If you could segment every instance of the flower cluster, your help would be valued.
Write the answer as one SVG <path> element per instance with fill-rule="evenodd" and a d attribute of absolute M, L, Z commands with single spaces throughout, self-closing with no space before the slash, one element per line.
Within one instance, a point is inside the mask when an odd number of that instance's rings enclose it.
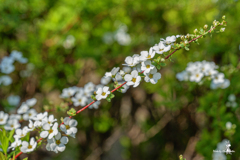
<path fill-rule="evenodd" d="M 226 151 L 227 147 L 226 149 L 226 145 L 228 141 L 229 140 L 225 139 L 223 141 L 218 143 L 217 145 L 216 152 L 213 152 L 213 156 L 212 154 L 213 160 L 221 160 L 219 159 L 223 160 L 226 160 L 227 158 L 225 154 L 224 155 L 224 151 Z"/>
<path fill-rule="evenodd" d="M 234 94 L 230 94 L 228 97 L 228 102 L 226 104 L 227 107 L 230 107 L 234 108 L 238 106 L 238 103 L 236 101 L 236 96 Z"/>
<path fill-rule="evenodd" d="M 208 62 L 204 60 L 205 61 L 199 62 L 200 61 L 194 62 L 189 62 L 185 70 L 181 72 L 176 74 L 176 78 L 180 81 L 187 81 L 196 82 L 200 84 L 206 79 L 212 80 L 211 81 L 211 86 L 210 84 L 211 89 L 215 89 L 219 88 L 223 89 L 227 88 L 230 84 L 230 82 L 229 80 L 224 78 L 224 74 L 220 72 L 218 72 L 218 66 L 213 62 Z"/>
<path fill-rule="evenodd" d="M 22 53 L 14 50 L 14 52 L 13 50 L 9 56 L 6 56 L 1 60 L 0 65 L 0 72 L 4 74 L 6 75 L 4 75 L 0 76 L 0 85 L 3 84 L 1 85 L 7 86 L 11 84 L 12 82 L 12 81 L 11 77 L 7 75 L 8 74 L 12 73 L 15 69 L 14 62 L 16 61 L 20 63 L 27 63 L 28 60 L 22 56 Z"/>

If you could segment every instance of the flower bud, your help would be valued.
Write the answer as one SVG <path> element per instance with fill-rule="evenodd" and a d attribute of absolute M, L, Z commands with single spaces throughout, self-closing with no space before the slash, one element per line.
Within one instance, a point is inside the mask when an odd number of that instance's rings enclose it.
<path fill-rule="evenodd" d="M 225 20 L 225 15 L 224 16 L 223 14 L 222 19 Z"/>
<path fill-rule="evenodd" d="M 185 40 L 184 43 L 187 44 L 189 43 L 188 40 Z"/>
<path fill-rule="evenodd" d="M 188 35 L 187 33 L 186 38 L 189 39 L 190 37 L 189 33 Z"/>
<path fill-rule="evenodd" d="M 194 31 L 195 35 L 198 31 L 196 28 Z"/>
<path fill-rule="evenodd" d="M 186 39 L 185 38 L 182 34 L 181 39 L 182 40 Z"/>
<path fill-rule="evenodd" d="M 161 58 L 161 61 L 164 62 L 166 60 L 163 58 Z"/>
<path fill-rule="evenodd" d="M 220 32 L 224 32 L 225 30 L 225 28 L 221 28 L 220 31 Z"/>
<path fill-rule="evenodd" d="M 205 31 L 208 27 L 208 25 L 206 23 L 204 26 Z"/>

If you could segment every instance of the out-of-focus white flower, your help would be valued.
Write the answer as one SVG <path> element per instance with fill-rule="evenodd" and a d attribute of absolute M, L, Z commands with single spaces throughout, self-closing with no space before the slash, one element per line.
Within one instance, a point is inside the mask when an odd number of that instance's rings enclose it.
<path fill-rule="evenodd" d="M 32 99 L 28 99 L 26 102 L 26 104 L 30 107 L 34 106 L 36 104 L 37 100 L 36 98 L 30 98 Z"/>
<path fill-rule="evenodd" d="M 53 117 L 55 116 L 53 115 L 49 115 L 49 117 L 47 117 L 47 116 L 42 119 L 42 124 L 43 126 L 46 122 L 47 123 L 51 126 L 53 125 L 53 123 L 57 121 L 57 119 Z M 55 123 L 55 124 L 56 124 L 57 123 Z"/>
<path fill-rule="evenodd" d="M 100 101 L 97 101 L 91 105 L 87 108 L 91 109 L 95 108 L 93 109 L 98 109 L 99 105 L 100 105 Z M 94 100 L 90 99 L 89 102 L 90 103 Z"/>
<path fill-rule="evenodd" d="M 106 85 L 111 81 L 111 78 L 109 77 L 102 77 L 101 80 L 101 84 Z"/>
<path fill-rule="evenodd" d="M 106 72 L 105 75 L 105 77 L 108 77 L 115 78 L 115 74 L 116 75 L 120 68 L 118 67 L 114 67 L 110 72 Z"/>
<path fill-rule="evenodd" d="M 28 131 L 33 131 L 35 128 L 34 124 L 32 120 L 29 120 L 28 129 Z"/>
<path fill-rule="evenodd" d="M 217 83 L 223 83 L 224 81 L 224 74 L 223 73 L 220 73 L 213 75 L 213 83 L 219 84 Z"/>
<path fill-rule="evenodd" d="M 163 43 L 167 45 L 168 47 L 168 45 L 172 45 L 174 41 L 175 42 L 176 41 L 176 37 L 173 35 L 174 36 L 170 36 L 166 37 L 166 40 L 161 38 L 161 41 L 163 41 Z"/>
<path fill-rule="evenodd" d="M 76 106 L 76 107 L 80 105 L 81 106 L 82 106 L 86 105 L 87 101 L 87 96 L 86 98 L 83 94 L 83 92 L 81 93 L 77 93 L 74 97 L 73 96 L 71 100 L 73 101 L 74 106 Z"/>
<path fill-rule="evenodd" d="M 29 109 L 29 107 L 26 103 L 22 103 L 20 107 L 17 111 L 18 114 L 22 114 L 26 113 Z"/>
<path fill-rule="evenodd" d="M 227 122 L 226 125 L 226 127 L 229 131 L 231 129 L 232 125 L 232 123 L 231 122 Z"/>
<path fill-rule="evenodd" d="M 165 52 L 169 51 L 171 49 L 171 45 L 167 45 L 162 41 L 160 41 L 160 43 L 155 45 L 153 48 L 156 53 L 159 54 L 163 54 Z"/>
<path fill-rule="evenodd" d="M 134 70 L 130 73 L 132 74 L 126 74 L 124 77 L 125 81 L 127 81 L 126 85 L 127 84 L 129 86 L 133 85 L 133 87 L 136 87 L 140 84 L 141 78 L 138 74 L 139 73 L 135 70 Z"/>
<path fill-rule="evenodd" d="M 192 73 L 192 75 L 190 77 L 190 81 L 199 82 L 200 82 L 204 75 L 202 72 L 194 72 L 196 73 Z"/>
<path fill-rule="evenodd" d="M 104 34 L 102 39 L 104 43 L 108 44 L 112 44 L 114 41 L 114 37 L 113 33 L 109 32 L 108 32 L 104 33 Z"/>
<path fill-rule="evenodd" d="M 149 71 L 155 68 L 155 67 L 156 66 L 152 65 L 150 60 L 147 60 L 141 63 L 141 70 L 144 71 L 145 74 L 151 72 Z"/>
<path fill-rule="evenodd" d="M 7 120 L 9 115 L 8 114 L 3 112 L 4 111 L 0 111 L 0 125 L 2 125 L 6 124 Z"/>
<path fill-rule="evenodd" d="M 35 120 L 34 125 L 34 127 L 42 127 L 43 123 L 42 125 L 42 121 L 46 116 L 47 118 L 48 112 L 43 112 L 45 113 L 40 113 L 36 115 L 34 115 L 36 116 L 31 119 Z"/>
<path fill-rule="evenodd" d="M 33 137 L 30 139 L 30 143 L 26 142 L 28 141 L 23 141 L 22 143 L 22 147 L 20 148 L 21 152 L 25 153 L 30 152 L 31 152 L 36 148 L 37 144 L 37 143 Z"/>
<path fill-rule="evenodd" d="M 11 147 L 10 145 L 9 149 L 13 148 L 11 149 L 15 150 L 15 148 L 21 145 L 22 145 L 22 141 L 18 138 L 20 137 L 15 137 L 15 140 L 12 144 L 11 142 Z"/>
<path fill-rule="evenodd" d="M 184 70 L 185 71 L 180 72 L 176 74 L 176 78 L 180 81 L 188 81 L 189 78 L 188 73 L 188 72 Z"/>
<path fill-rule="evenodd" d="M 31 119 L 37 115 L 37 113 L 35 109 L 31 109 L 29 110 L 24 114 L 23 115 L 23 119 L 27 121 L 27 120 Z"/>
<path fill-rule="evenodd" d="M 84 87 L 84 90 L 88 92 L 93 92 L 94 90 L 95 85 L 91 82 L 87 83 Z"/>
<path fill-rule="evenodd" d="M 12 81 L 11 77 L 10 77 L 6 75 L 2 76 L 0 78 L 0 85 L 3 84 L 5 86 L 7 86 L 11 84 L 12 82 Z"/>
<path fill-rule="evenodd" d="M 49 123 L 44 123 L 43 126 L 44 131 L 43 131 L 40 133 L 40 137 L 44 138 L 48 137 L 49 139 L 53 138 L 53 136 L 57 135 L 59 133 L 58 128 L 58 124 L 59 123 L 55 122 L 52 127 L 51 127 Z"/>
<path fill-rule="evenodd" d="M 121 93 L 126 93 L 129 88 L 129 86 L 125 84 L 121 87 L 123 87 L 123 89 L 121 89 Z M 124 83 L 125 82 L 119 82 L 120 85 Z"/>
<path fill-rule="evenodd" d="M 62 152 L 65 150 L 66 146 L 65 146 L 68 142 L 68 137 L 64 136 L 62 137 L 60 133 L 58 133 L 55 137 L 54 139 L 53 137 L 53 143 L 50 144 L 51 151 L 54 151 L 55 153 Z"/>
<path fill-rule="evenodd" d="M 122 68 L 122 70 L 126 73 L 130 73 L 132 71 L 131 67 L 126 67 L 128 66 Z"/>
<path fill-rule="evenodd" d="M 133 57 L 127 56 L 125 60 L 125 63 L 127 64 L 122 64 L 130 67 L 133 67 L 137 64 L 139 63 L 139 57 Z"/>
<path fill-rule="evenodd" d="M 16 134 L 14 136 L 14 138 L 21 138 L 25 137 L 28 132 L 29 131 L 27 126 L 23 127 L 23 129 L 16 129 L 15 133 L 16 131 Z"/>
<path fill-rule="evenodd" d="M 228 99 L 230 102 L 234 102 L 236 100 L 236 96 L 234 94 L 230 94 L 228 97 Z"/>
<path fill-rule="evenodd" d="M 63 43 L 63 47 L 66 49 L 70 49 L 74 47 L 75 45 L 75 37 L 71 35 L 68 35 L 66 39 Z"/>
<path fill-rule="evenodd" d="M 17 119 L 10 119 L 12 120 L 8 120 L 6 125 L 4 127 L 5 130 L 11 130 L 16 129 L 20 127 L 21 127 L 21 126 Z"/>
<path fill-rule="evenodd" d="M 9 120 L 12 119 L 20 120 L 22 118 L 21 115 L 17 114 L 12 114 L 9 116 Z"/>
<path fill-rule="evenodd" d="M 140 59 L 142 61 L 146 61 L 146 60 L 154 58 L 155 54 L 155 52 L 152 47 L 151 47 L 148 53 L 148 51 L 141 51 L 140 54 L 141 54 Z"/>
<path fill-rule="evenodd" d="M 68 98 L 74 95 L 76 91 L 75 89 L 71 88 L 64 88 L 61 95 L 59 96 L 62 98 Z"/>
<path fill-rule="evenodd" d="M 225 154 L 220 152 L 213 152 L 213 160 L 226 160 L 227 158 Z"/>
<path fill-rule="evenodd" d="M 109 94 L 110 94 L 109 87 L 106 86 L 102 88 L 98 88 L 98 90 L 96 92 L 97 96 L 96 94 L 96 98 L 97 100 L 106 99 Z"/>
<path fill-rule="evenodd" d="M 156 84 L 161 77 L 161 74 L 157 72 L 157 70 L 158 69 L 154 68 L 152 70 L 151 69 L 149 73 L 145 73 L 145 78 L 144 78 L 146 82 L 151 82 L 152 84 Z"/>
<path fill-rule="evenodd" d="M 77 123 L 77 121 L 73 119 L 68 118 L 70 117 L 65 117 L 63 121 L 63 124 L 60 125 L 60 129 L 66 134 L 72 136 L 74 139 L 75 137 L 76 132 L 77 134 L 77 127 L 76 129 Z"/>
<path fill-rule="evenodd" d="M 7 99 L 9 104 L 13 106 L 18 106 L 20 102 L 20 96 L 16 95 L 10 95 Z"/>
<path fill-rule="evenodd" d="M 13 50 L 10 55 L 10 57 L 14 59 L 14 60 L 19 62 L 20 63 L 27 63 L 28 59 L 23 57 L 21 52 L 14 50 Z"/>

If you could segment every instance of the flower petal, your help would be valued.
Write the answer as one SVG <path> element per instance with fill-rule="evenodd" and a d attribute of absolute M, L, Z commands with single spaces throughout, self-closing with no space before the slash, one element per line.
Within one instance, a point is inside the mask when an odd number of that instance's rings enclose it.
<path fill-rule="evenodd" d="M 45 138 L 47 137 L 49 133 L 47 132 L 49 131 L 43 131 L 40 133 L 40 137 Z"/>

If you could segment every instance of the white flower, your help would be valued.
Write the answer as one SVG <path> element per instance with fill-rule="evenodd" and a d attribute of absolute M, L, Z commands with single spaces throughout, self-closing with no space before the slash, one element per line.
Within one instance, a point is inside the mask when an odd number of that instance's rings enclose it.
<path fill-rule="evenodd" d="M 10 95 L 7 99 L 8 103 L 13 106 L 18 106 L 20 102 L 20 96 L 16 95 Z"/>
<path fill-rule="evenodd" d="M 34 127 L 42 127 L 43 123 L 42 125 L 42 121 L 46 116 L 47 118 L 48 112 L 43 112 L 45 113 L 40 113 L 36 115 L 34 115 L 36 116 L 31 119 L 35 120 L 34 125 Z"/>
<path fill-rule="evenodd" d="M 9 116 L 9 120 L 12 119 L 20 120 L 22 118 L 21 115 L 17 114 L 12 114 Z"/>
<path fill-rule="evenodd" d="M 101 80 L 101 84 L 106 85 L 111 81 L 111 78 L 109 77 L 102 77 Z"/>
<path fill-rule="evenodd" d="M 59 96 L 62 98 L 68 98 L 74 95 L 76 91 L 74 88 L 64 88 L 61 95 Z"/>
<path fill-rule="evenodd" d="M 215 89 L 219 88 L 224 89 L 228 87 L 229 87 L 230 83 L 231 82 L 227 79 L 226 80 L 225 78 L 223 83 L 214 83 L 212 80 L 210 87 L 211 89 Z"/>
<path fill-rule="evenodd" d="M 100 101 L 97 101 L 91 105 L 87 108 L 91 109 L 95 108 L 93 109 L 98 109 L 99 105 L 100 105 Z M 90 103 L 94 100 L 90 99 L 89 102 Z"/>
<path fill-rule="evenodd" d="M 87 98 L 83 95 L 83 91 L 82 93 L 77 93 L 74 97 L 73 96 L 71 100 L 73 101 L 74 106 L 80 106 L 78 105 L 85 106 L 87 102 Z"/>
<path fill-rule="evenodd" d="M 122 81 L 123 80 L 121 75 L 119 74 L 121 73 L 117 73 L 114 79 L 114 80 L 118 81 Z"/>
<path fill-rule="evenodd" d="M 43 126 L 44 131 L 43 131 L 40 133 L 40 137 L 44 138 L 48 137 L 49 139 L 53 138 L 53 136 L 57 135 L 59 131 L 58 130 L 58 124 L 56 121 L 52 127 L 51 127 L 49 123 L 44 123 Z"/>
<path fill-rule="evenodd" d="M 50 143 L 50 147 L 51 151 L 54 151 L 55 153 L 62 152 L 65 150 L 66 146 L 65 146 L 68 142 L 68 138 L 65 136 L 61 137 L 61 134 L 59 133 L 54 137 L 56 138 L 52 138 L 53 142 L 54 143 Z"/>
<path fill-rule="evenodd" d="M 14 59 L 14 60 L 19 62 L 20 63 L 27 63 L 28 60 L 26 60 L 28 59 L 23 57 L 21 52 L 14 50 L 13 50 L 10 55 L 10 57 Z"/>
<path fill-rule="evenodd" d="M 227 158 L 225 154 L 220 152 L 213 152 L 213 156 L 212 154 L 213 158 L 213 160 L 226 160 Z"/>
<path fill-rule="evenodd" d="M 37 143 L 33 137 L 30 139 L 30 143 L 26 142 L 28 141 L 23 141 L 22 143 L 22 147 L 20 148 L 21 152 L 25 153 L 30 152 L 31 152 L 36 148 L 37 144 Z"/>
<path fill-rule="evenodd" d="M 17 111 L 18 114 L 22 114 L 26 113 L 29 109 L 29 107 L 26 103 L 22 103 L 22 104 L 18 110 Z"/>
<path fill-rule="evenodd" d="M 52 124 L 58 120 L 54 118 L 54 115 L 49 115 L 49 117 L 47 117 L 47 116 L 42 119 L 42 124 L 43 126 L 46 122 L 47 123 L 51 126 L 54 125 Z"/>
<path fill-rule="evenodd" d="M 132 71 L 131 67 L 125 66 L 127 67 L 123 67 L 122 70 L 126 73 L 130 73 Z"/>
<path fill-rule="evenodd" d="M 149 81 L 153 84 L 156 84 L 159 79 L 161 78 L 161 74 L 157 72 L 157 69 L 156 68 L 152 68 L 154 69 L 150 70 L 150 72 L 145 74 L 146 75 L 144 79 L 145 79 L 146 82 L 150 82 Z"/>
<path fill-rule="evenodd" d="M 166 37 L 166 40 L 162 39 L 160 40 L 162 41 L 167 45 L 172 45 L 172 43 L 176 41 L 176 37 L 173 35 L 174 36 L 170 36 Z"/>
<path fill-rule="evenodd" d="M 36 98 L 30 98 L 32 99 L 28 99 L 26 102 L 26 104 L 30 107 L 34 106 L 36 104 L 37 100 Z"/>
<path fill-rule="evenodd" d="M 185 71 L 180 72 L 176 74 L 176 78 L 180 81 L 187 81 L 189 79 L 188 72 L 184 70 Z"/>
<path fill-rule="evenodd" d="M 63 124 L 60 125 L 60 129 L 66 134 L 72 136 L 74 139 L 75 137 L 76 132 L 77 134 L 77 127 L 76 129 L 77 124 L 78 124 L 76 120 L 72 119 L 68 118 L 70 117 L 65 117 L 63 121 Z"/>
<path fill-rule="evenodd" d="M 157 54 L 163 54 L 165 52 L 169 51 L 171 49 L 171 45 L 166 46 L 168 45 L 164 45 L 166 44 L 162 41 L 161 40 L 159 44 L 154 46 L 153 48 Z"/>
<path fill-rule="evenodd" d="M 106 86 L 102 88 L 98 88 L 98 90 L 96 92 L 97 96 L 96 94 L 96 98 L 97 100 L 106 99 L 109 94 L 110 94 L 109 87 Z"/>
<path fill-rule="evenodd" d="M 135 70 L 134 70 L 130 73 L 132 74 L 126 74 L 124 77 L 125 81 L 127 81 L 126 85 L 127 84 L 129 86 L 133 85 L 133 87 L 136 87 L 140 84 L 141 78 L 138 74 L 139 73 Z"/>
<path fill-rule="evenodd" d="M 231 122 L 227 122 L 226 125 L 226 129 L 229 130 L 232 128 L 232 123 Z"/>
<path fill-rule="evenodd" d="M 5 75 L 3 76 L 1 76 L 0 79 L 0 85 L 3 84 L 5 86 L 7 86 L 11 84 L 12 82 L 12 80 L 9 76 Z"/>
<path fill-rule="evenodd" d="M 33 131 L 35 128 L 34 124 L 32 120 L 29 120 L 28 128 L 29 126 L 28 131 Z"/>
<path fill-rule="evenodd" d="M 5 130 L 11 130 L 19 128 L 21 126 L 17 119 L 10 119 L 4 127 Z"/>
<path fill-rule="evenodd" d="M 192 75 L 190 77 L 190 81 L 199 82 L 200 82 L 204 75 L 202 72 L 196 72 L 192 73 Z"/>
<path fill-rule="evenodd" d="M 107 72 L 105 73 L 105 77 L 108 77 L 115 78 L 115 76 L 119 70 L 121 68 L 117 67 L 115 67 L 110 71 L 112 72 Z"/>
<path fill-rule="evenodd" d="M 2 73 L 9 74 L 15 70 L 15 68 L 13 64 L 14 60 L 10 57 L 4 57 L 1 62 L 0 64 L 0 68 Z"/>
<path fill-rule="evenodd" d="M 232 102 L 234 102 L 236 100 L 236 96 L 233 94 L 231 94 L 228 96 L 228 100 Z"/>
<path fill-rule="evenodd" d="M 155 50 L 154 52 L 152 46 L 149 51 L 150 52 L 146 51 L 141 51 L 140 54 L 141 54 L 140 59 L 141 61 L 145 61 L 149 59 L 152 59 L 155 55 Z"/>
<path fill-rule="evenodd" d="M 22 128 L 24 129 L 16 129 L 15 133 L 16 131 L 16 134 L 14 136 L 14 138 L 21 138 L 25 137 L 28 132 L 28 127 L 26 126 L 24 127 Z"/>
<path fill-rule="evenodd" d="M 37 113 L 35 109 L 32 109 L 28 110 L 24 115 L 23 113 L 23 118 L 24 120 L 28 120 L 31 119 L 37 115 Z"/>
<path fill-rule="evenodd" d="M 15 150 L 15 148 L 21 145 L 22 145 L 22 141 L 18 138 L 20 137 L 15 137 L 15 140 L 12 144 L 11 142 L 11 147 L 10 145 L 9 149 L 13 148 L 11 149 Z"/>
<path fill-rule="evenodd" d="M 3 112 L 4 111 L 0 111 L 0 125 L 2 125 L 6 124 L 7 120 L 9 115 L 8 114 Z"/>
<path fill-rule="evenodd" d="M 132 67 L 139 63 L 139 57 L 135 56 L 136 57 L 132 57 L 128 56 L 127 58 L 126 56 L 125 63 L 127 63 L 122 65 L 128 65 L 126 66 Z"/>
<path fill-rule="evenodd" d="M 216 74 L 212 76 L 213 78 L 213 83 L 217 83 L 215 84 L 219 83 L 223 83 L 224 81 L 224 74 L 223 73 L 220 73 Z"/>
<path fill-rule="evenodd" d="M 145 72 L 143 73 L 149 73 L 150 71 L 151 70 L 155 68 L 155 66 L 151 64 L 151 61 L 149 60 L 147 60 L 141 63 L 141 70 Z"/>
<path fill-rule="evenodd" d="M 84 87 L 84 89 L 86 92 L 90 92 L 94 91 L 94 89 L 95 85 L 91 82 L 87 83 Z"/>

